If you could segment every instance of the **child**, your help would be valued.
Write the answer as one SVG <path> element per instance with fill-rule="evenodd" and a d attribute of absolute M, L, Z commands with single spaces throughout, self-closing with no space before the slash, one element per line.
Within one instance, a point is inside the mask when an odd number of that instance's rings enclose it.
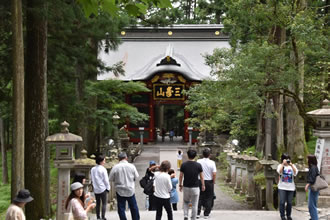
<path fill-rule="evenodd" d="M 177 183 L 178 185 L 178 179 L 176 177 L 175 171 L 172 169 L 170 169 L 168 173 L 169 174 L 171 178 L 172 186 L 170 201 L 172 205 L 173 210 L 176 211 L 177 211 L 177 204 L 179 200 L 178 194 L 176 188 Z"/>
<path fill-rule="evenodd" d="M 181 150 L 178 150 L 177 157 L 177 167 L 179 171 L 182 163 L 182 161 L 183 155 Z"/>

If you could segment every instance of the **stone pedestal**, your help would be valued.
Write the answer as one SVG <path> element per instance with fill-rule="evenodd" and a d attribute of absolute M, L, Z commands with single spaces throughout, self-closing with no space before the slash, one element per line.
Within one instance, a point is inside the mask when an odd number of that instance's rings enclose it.
<path fill-rule="evenodd" d="M 230 187 L 234 188 L 236 184 L 236 157 L 239 155 L 235 154 L 231 156 L 230 167 L 231 165 L 231 178 Z"/>
<path fill-rule="evenodd" d="M 227 155 L 227 160 L 228 164 L 227 168 L 226 183 L 230 184 L 231 180 L 232 173 L 231 168 L 231 164 L 232 156 L 236 154 L 234 153 L 228 152 Z"/>
<path fill-rule="evenodd" d="M 241 186 L 241 190 L 240 194 L 243 195 L 245 195 L 247 190 L 248 180 L 247 182 L 248 177 L 247 168 L 247 162 L 246 160 L 248 156 L 246 155 L 245 154 L 242 158 L 241 166 L 242 168 Z"/>
<path fill-rule="evenodd" d="M 237 155 L 239 156 L 236 156 L 236 168 L 235 166 L 236 172 L 236 176 L 235 178 L 236 182 L 235 187 L 234 189 L 235 193 L 240 193 L 241 189 L 242 177 L 242 159 L 241 155 Z"/>
<path fill-rule="evenodd" d="M 65 207 L 65 203 L 67 198 L 70 193 L 70 169 L 64 168 L 66 169 L 59 169 L 58 172 L 58 184 L 57 203 L 57 210 L 56 215 L 57 219 L 64 219 L 64 214 L 66 211 Z"/>
<path fill-rule="evenodd" d="M 316 120 L 316 126 L 314 130 L 314 136 L 318 137 L 315 150 L 315 155 L 318 161 L 318 167 L 322 176 L 324 176 L 329 185 L 330 183 L 330 104 L 329 100 L 324 100 L 322 108 L 312 111 L 308 112 L 307 114 Z M 330 207 L 330 188 L 320 191 L 320 195 L 318 201 L 318 207 Z"/>
<path fill-rule="evenodd" d="M 247 173 L 248 177 L 247 186 L 247 193 L 246 200 L 249 201 L 253 201 L 255 198 L 255 183 L 253 178 L 255 170 L 255 165 L 258 160 L 259 159 L 253 156 L 251 151 L 250 154 L 248 158 L 246 159 L 247 165 Z"/>
<path fill-rule="evenodd" d="M 297 206 L 302 205 L 307 202 L 306 199 L 306 195 L 305 188 L 307 181 L 308 168 L 307 167 L 304 163 L 304 159 L 303 156 L 300 155 L 298 158 L 298 162 L 296 165 L 296 166 L 298 170 L 298 174 L 295 178 L 296 188 L 296 204 Z"/>
<path fill-rule="evenodd" d="M 328 131 L 314 131 L 314 135 L 319 137 L 318 141 L 318 143 L 321 139 L 323 143 L 324 144 L 322 156 L 320 173 L 327 181 L 330 186 L 330 130 Z M 330 207 L 330 188 L 326 188 L 328 189 L 322 190 L 321 189 L 319 197 L 318 201 L 318 207 L 322 208 L 326 208 Z"/>
<path fill-rule="evenodd" d="M 268 153 L 267 158 L 268 159 L 260 161 L 264 168 L 264 172 L 266 179 L 266 208 L 269 210 L 274 210 L 273 201 L 273 187 L 275 175 L 275 170 L 278 164 L 278 162 L 273 160 L 271 154 L 269 154 Z M 274 167 L 275 169 L 272 168 Z"/>

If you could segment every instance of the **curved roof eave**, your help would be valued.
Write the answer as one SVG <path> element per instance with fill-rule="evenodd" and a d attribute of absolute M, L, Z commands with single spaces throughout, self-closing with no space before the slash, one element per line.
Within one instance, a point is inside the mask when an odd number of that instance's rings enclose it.
<path fill-rule="evenodd" d="M 175 59 L 180 66 L 174 65 L 157 65 L 164 56 L 165 55 L 159 55 L 150 60 L 149 63 L 139 70 L 137 71 L 131 76 L 127 80 L 139 81 L 146 80 L 153 76 L 155 74 L 159 72 L 171 72 L 171 71 L 175 72 L 180 73 L 187 79 L 193 81 L 201 81 L 207 79 L 211 79 L 209 75 L 204 74 L 197 71 L 189 61 L 185 59 L 185 57 L 179 54 L 175 54 L 172 58 Z"/>

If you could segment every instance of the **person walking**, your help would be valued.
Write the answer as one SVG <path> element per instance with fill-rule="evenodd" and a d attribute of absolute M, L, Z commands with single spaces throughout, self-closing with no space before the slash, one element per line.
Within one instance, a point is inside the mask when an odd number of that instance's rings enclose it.
<path fill-rule="evenodd" d="M 165 160 L 160 164 L 158 172 L 155 172 L 154 187 L 154 199 L 156 206 L 156 220 L 161 220 L 162 216 L 162 208 L 164 207 L 167 213 L 168 220 L 173 220 L 173 215 L 171 207 L 170 198 L 170 193 L 172 189 L 172 184 L 170 176 L 168 173 L 169 169 L 170 169 L 171 165 L 169 161 Z"/>
<path fill-rule="evenodd" d="M 92 168 L 91 171 L 91 178 L 94 192 L 96 200 L 96 212 L 97 220 L 106 220 L 105 215 L 106 211 L 107 199 L 107 195 L 110 190 L 110 185 L 109 180 L 108 173 L 105 167 L 104 168 L 105 161 L 105 157 L 101 155 L 99 155 L 96 159 L 96 163 L 97 165 Z M 100 213 L 101 201 L 102 203 L 102 218 L 100 217 Z"/>
<path fill-rule="evenodd" d="M 277 171 L 280 176 L 279 182 L 278 184 L 278 188 L 280 199 L 280 206 L 279 208 L 280 212 L 280 216 L 282 220 L 292 220 L 291 216 L 292 208 L 292 202 L 295 189 L 294 176 L 296 176 L 298 172 L 298 170 L 295 165 L 291 163 L 290 156 L 286 154 L 282 154 L 281 157 L 281 164 L 278 165 L 277 170 Z M 286 211 L 286 218 L 285 215 L 285 209 Z M 286 204 L 286 210 L 285 207 L 285 202 Z"/>
<path fill-rule="evenodd" d="M 319 172 L 317 165 L 317 159 L 315 155 L 308 155 L 307 160 L 308 158 L 308 163 L 309 171 L 307 177 L 307 183 L 305 187 L 305 191 L 308 192 L 308 207 L 311 219 L 312 220 L 318 220 L 317 202 L 318 202 L 319 191 L 313 191 L 310 186 L 314 184 L 316 180 L 316 177 L 320 175 Z"/>
<path fill-rule="evenodd" d="M 8 208 L 6 212 L 6 215 L 5 220 L 24 220 L 26 219 L 25 216 L 23 209 L 27 203 L 28 203 L 34 200 L 33 199 L 30 194 L 29 190 L 25 189 L 21 189 L 13 200 L 11 205 Z"/>
<path fill-rule="evenodd" d="M 172 128 L 169 133 L 170 141 L 173 141 L 174 135 L 174 131 Z"/>
<path fill-rule="evenodd" d="M 202 153 L 203 154 L 203 158 L 196 161 L 201 164 L 203 171 L 205 186 L 205 191 L 201 191 L 200 194 L 199 198 L 198 207 L 197 218 L 201 217 L 200 216 L 202 205 L 204 208 L 204 218 L 207 219 L 210 215 L 213 203 L 214 195 L 214 186 L 216 178 L 216 171 L 217 173 L 216 165 L 214 161 L 209 159 L 211 152 L 210 148 L 205 148 Z"/>
<path fill-rule="evenodd" d="M 171 191 L 170 202 L 172 205 L 172 209 L 175 211 L 177 211 L 177 204 L 179 200 L 178 192 L 177 191 L 176 186 L 178 183 L 178 178 L 176 178 L 176 175 L 174 169 L 170 169 L 168 173 L 170 175 L 171 179 L 172 187 Z"/>
<path fill-rule="evenodd" d="M 179 171 L 182 164 L 183 154 L 181 150 L 178 150 L 177 155 L 177 167 Z"/>
<path fill-rule="evenodd" d="M 131 211 L 132 220 L 139 220 L 140 218 L 139 211 L 136 200 L 135 195 L 135 180 L 137 180 L 139 176 L 135 166 L 132 164 L 128 163 L 127 159 L 127 155 L 124 151 L 118 154 L 119 163 L 115 165 L 112 169 L 110 173 L 110 181 L 114 183 L 116 191 L 117 201 L 118 214 L 121 220 L 127 220 L 125 212 L 126 202 L 127 201 L 129 205 L 130 213 Z"/>
<path fill-rule="evenodd" d="M 194 150 L 190 148 L 187 152 L 188 157 L 188 161 L 184 162 L 181 166 L 180 170 L 179 185 L 180 192 L 184 191 L 183 192 L 183 196 L 184 220 L 188 220 L 189 205 L 191 202 L 192 206 L 191 220 L 196 220 L 198 205 L 199 195 L 200 191 L 200 187 L 198 176 L 200 177 L 201 185 L 201 190 L 204 191 L 205 189 L 203 170 L 201 164 L 194 161 L 194 159 L 198 153 Z"/>
<path fill-rule="evenodd" d="M 74 182 L 70 187 L 71 188 L 71 192 L 66 201 L 65 206 L 65 207 L 68 212 L 72 212 L 73 218 L 76 220 L 87 220 L 88 218 L 87 213 L 96 206 L 95 205 L 94 203 L 88 205 L 86 209 L 84 208 L 84 204 L 82 200 L 80 199 L 83 193 L 83 186 L 82 184 L 78 182 Z"/>

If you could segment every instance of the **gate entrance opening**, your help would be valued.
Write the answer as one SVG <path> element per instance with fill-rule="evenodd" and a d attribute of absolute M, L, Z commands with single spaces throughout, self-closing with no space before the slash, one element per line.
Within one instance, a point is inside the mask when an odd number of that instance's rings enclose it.
<path fill-rule="evenodd" d="M 184 105 L 164 104 L 156 104 L 155 109 L 155 126 L 157 130 L 157 140 L 164 140 L 165 142 L 170 141 L 183 141 L 184 137 Z M 171 138 L 171 137 L 171 132 L 173 136 L 173 138 Z M 163 136 L 164 134 L 164 138 L 162 138 Z"/>

